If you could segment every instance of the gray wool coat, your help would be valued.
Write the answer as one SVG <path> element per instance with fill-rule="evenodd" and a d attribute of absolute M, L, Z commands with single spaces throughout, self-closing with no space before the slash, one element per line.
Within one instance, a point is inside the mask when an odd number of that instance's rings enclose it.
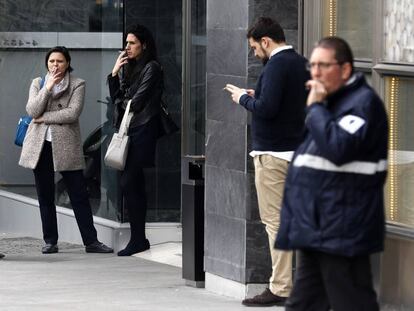
<path fill-rule="evenodd" d="M 79 117 L 83 109 L 85 92 L 85 81 L 74 77 L 66 73 L 63 83 L 62 89 L 55 95 L 45 87 L 40 89 L 41 78 L 39 77 L 33 80 L 30 88 L 29 97 L 26 107 L 27 112 L 31 117 L 36 118 L 43 116 L 45 123 L 37 123 L 31 122 L 28 128 L 23 144 L 19 164 L 24 167 L 32 169 L 36 168 L 44 144 L 48 125 L 50 126 L 52 138 L 52 148 L 54 171 L 63 171 L 83 169 L 85 165 L 80 132 Z"/>

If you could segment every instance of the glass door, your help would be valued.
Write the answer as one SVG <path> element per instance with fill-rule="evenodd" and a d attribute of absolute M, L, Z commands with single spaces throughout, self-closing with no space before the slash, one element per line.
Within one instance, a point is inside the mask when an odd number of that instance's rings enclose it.
<path fill-rule="evenodd" d="M 183 29 L 182 0 L 139 0 L 125 0 L 125 27 L 138 23 L 147 27 L 153 34 L 156 44 L 159 60 L 164 70 L 164 79 L 165 87 L 163 95 L 163 99 L 176 124 L 181 124 L 182 84 L 182 61 L 183 57 L 182 46 Z M 179 132 L 163 137 L 158 141 L 155 168 L 146 169 L 146 188 L 148 201 L 147 222 L 180 222 L 180 205 L 181 165 L 180 161 L 181 151 L 181 129 Z"/>

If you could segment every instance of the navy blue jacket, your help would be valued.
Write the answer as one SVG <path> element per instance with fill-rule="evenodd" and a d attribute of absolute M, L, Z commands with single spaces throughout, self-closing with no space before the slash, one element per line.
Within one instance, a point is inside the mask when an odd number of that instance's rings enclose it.
<path fill-rule="evenodd" d="M 388 129 L 386 113 L 382 101 L 366 82 L 363 74 L 357 74 L 354 82 L 340 89 L 323 103 L 315 103 L 309 107 L 305 123 L 307 130 L 306 138 L 296 151 L 291 163 L 286 181 L 281 214 L 281 223 L 276 242 L 276 247 L 282 249 L 309 249 L 348 257 L 369 254 L 383 250 L 385 227 L 383 199 L 383 189 L 386 176 Z"/>
<path fill-rule="evenodd" d="M 306 70 L 306 59 L 297 53 L 292 49 L 286 49 L 272 56 L 265 66 L 259 78 L 256 86 L 254 98 L 244 94 L 240 99 L 239 103 L 252 113 L 251 131 L 252 139 L 252 149 L 258 151 L 290 151 L 295 150 L 303 138 L 305 112 L 306 94 L 305 83 L 309 78 L 309 74 Z"/>

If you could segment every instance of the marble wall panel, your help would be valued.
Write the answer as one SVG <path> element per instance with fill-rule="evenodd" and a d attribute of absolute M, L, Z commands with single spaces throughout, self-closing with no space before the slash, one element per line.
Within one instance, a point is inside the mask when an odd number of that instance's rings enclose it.
<path fill-rule="evenodd" d="M 246 198 L 246 220 L 251 221 L 256 221 L 260 220 L 259 210 L 258 207 L 257 194 L 255 186 L 255 179 L 254 170 L 252 171 L 248 171 L 247 179 L 246 184 L 247 182 L 247 194 L 248 194 Z M 252 164 L 253 166 L 253 160 L 250 156 L 247 160 L 248 164 Z"/>
<path fill-rule="evenodd" d="M 384 56 L 385 60 L 399 62 L 414 62 L 414 28 L 413 24 L 414 12 L 414 4 L 412 0 L 401 0 L 397 1 L 393 0 L 386 0 L 384 10 L 384 41 L 385 45 L 384 50 L 385 55 Z"/>
<path fill-rule="evenodd" d="M 213 29 L 209 29 L 207 32 L 207 72 L 210 73 L 239 76 L 245 76 L 247 71 L 246 70 L 248 46 L 248 43 L 245 37 L 246 30 Z"/>
<path fill-rule="evenodd" d="M 259 221 L 252 222 L 247 222 L 246 227 L 246 283 L 267 283 L 270 277 L 271 273 L 271 260 L 270 255 L 268 238 L 265 229 L 264 225 Z"/>
<path fill-rule="evenodd" d="M 212 120 L 242 124 L 246 124 L 248 112 L 241 106 L 237 105 L 233 102 L 229 93 L 222 88 L 228 83 L 244 88 L 246 87 L 246 81 L 245 77 L 232 76 L 219 74 L 207 74 L 207 100 L 208 104 L 206 108 L 206 118 Z"/>
<path fill-rule="evenodd" d="M 206 163 L 220 168 L 224 168 L 238 171 L 245 172 L 246 150 L 246 126 L 242 124 L 221 122 L 212 120 L 207 120 L 206 125 Z"/>
<path fill-rule="evenodd" d="M 207 28 L 212 29 L 246 29 L 248 21 L 248 8 L 247 6 L 248 0 L 208 0 L 207 3 Z"/>
<path fill-rule="evenodd" d="M 238 219 L 230 218 L 220 215 L 211 214 L 207 212 L 205 215 L 205 271 L 233 280 L 243 283 L 245 282 L 245 245 L 246 241 L 245 222 L 243 219 Z"/>
<path fill-rule="evenodd" d="M 246 201 L 246 197 L 248 189 L 248 185 L 246 185 L 246 178 L 244 173 L 226 169 L 218 168 L 214 166 L 206 165 L 205 170 L 205 175 L 206 179 L 205 184 L 205 208 L 207 213 L 221 215 L 225 217 L 237 219 L 245 219 Z"/>
<path fill-rule="evenodd" d="M 298 29 L 298 1 L 288 0 L 249 0 L 249 20 L 251 24 L 257 17 L 262 16 L 266 16 L 274 18 L 279 22 L 284 29 Z"/>

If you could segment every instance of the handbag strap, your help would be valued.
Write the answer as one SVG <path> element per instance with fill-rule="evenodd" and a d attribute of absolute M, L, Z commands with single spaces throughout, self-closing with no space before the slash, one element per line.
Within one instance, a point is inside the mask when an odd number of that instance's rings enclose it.
<path fill-rule="evenodd" d="M 131 102 L 132 100 L 130 99 L 127 104 L 122 120 L 120 126 L 118 134 L 120 136 L 125 136 L 128 130 L 130 121 L 132 117 L 132 113 L 131 112 L 131 117 L 129 114 Z"/>
<path fill-rule="evenodd" d="M 39 89 L 42 89 L 45 83 L 45 79 L 46 78 L 42 77 L 41 78 L 39 86 Z"/>

